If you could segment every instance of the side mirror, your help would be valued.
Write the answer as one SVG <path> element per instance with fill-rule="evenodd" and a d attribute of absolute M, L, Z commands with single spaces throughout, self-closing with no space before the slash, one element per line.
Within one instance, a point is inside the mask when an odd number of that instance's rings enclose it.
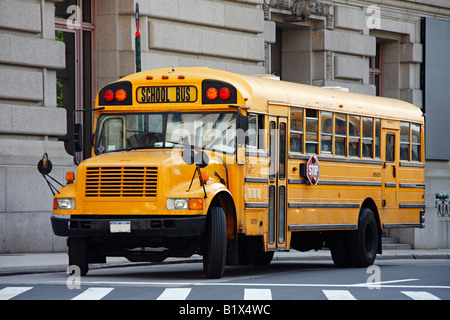
<path fill-rule="evenodd" d="M 77 152 L 81 152 L 82 150 L 82 125 L 80 124 L 75 124 L 74 127 L 74 141 L 73 139 L 74 145 L 74 151 Z"/>
<path fill-rule="evenodd" d="M 188 165 L 190 165 L 194 164 L 195 160 L 195 152 L 191 149 L 183 149 L 181 153 L 182 158 L 184 162 Z"/>
<path fill-rule="evenodd" d="M 209 158 L 207 154 L 203 151 L 198 151 L 200 152 L 196 153 L 191 149 L 183 149 L 181 155 L 184 162 L 189 165 L 196 164 L 199 168 L 203 168 L 207 166 L 209 163 Z"/>
<path fill-rule="evenodd" d="M 43 157 L 42 158 L 38 163 L 37 167 L 39 172 L 43 175 L 48 175 L 52 170 L 52 164 L 48 157 L 47 153 L 44 153 Z"/>

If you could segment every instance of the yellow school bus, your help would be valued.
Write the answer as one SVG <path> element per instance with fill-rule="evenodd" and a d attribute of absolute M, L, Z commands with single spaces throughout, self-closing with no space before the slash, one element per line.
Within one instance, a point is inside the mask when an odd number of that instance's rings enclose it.
<path fill-rule="evenodd" d="M 55 195 L 52 227 L 56 235 L 68 237 L 69 264 L 79 266 L 82 275 L 87 274 L 89 263 L 104 262 L 106 256 L 122 256 L 132 261 L 161 261 L 168 257 L 186 257 L 196 254 L 202 255 L 205 276 L 216 279 L 223 275 L 225 265 L 250 264 L 269 264 L 275 251 L 330 249 L 335 265 L 341 267 L 365 267 L 373 264 L 377 253 L 381 253 L 381 231 L 388 228 L 412 228 L 424 226 L 424 119 L 420 108 L 402 101 L 286 82 L 264 76 L 247 76 L 205 68 L 169 68 L 139 72 L 102 87 L 95 99 L 92 156 L 79 164 L 75 175 L 69 173 L 66 185 Z"/>

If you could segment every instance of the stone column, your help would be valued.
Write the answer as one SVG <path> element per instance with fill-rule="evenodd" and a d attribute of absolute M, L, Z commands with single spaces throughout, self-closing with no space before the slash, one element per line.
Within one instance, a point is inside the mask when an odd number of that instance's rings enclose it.
<path fill-rule="evenodd" d="M 45 151 L 55 166 L 52 175 L 58 180 L 63 181 L 66 170 L 72 170 L 72 158 L 65 151 L 63 143 L 56 139 L 66 133 L 66 110 L 56 107 L 56 70 L 65 67 L 65 49 L 63 43 L 55 41 L 54 18 L 54 2 L 41 0 L 28 1 L 2 0 L 0 4 L 0 186 L 0 253 L 15 252 L 44 252 L 64 250 L 66 245 L 63 239 L 54 237 L 51 228 L 50 219 L 52 208 L 52 194 L 45 181 L 35 167 Z"/>

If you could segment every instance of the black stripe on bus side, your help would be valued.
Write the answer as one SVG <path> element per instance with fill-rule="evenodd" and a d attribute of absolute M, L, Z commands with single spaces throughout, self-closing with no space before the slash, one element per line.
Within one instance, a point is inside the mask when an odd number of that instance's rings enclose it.
<path fill-rule="evenodd" d="M 258 178 L 250 177 L 246 177 L 245 180 L 245 182 L 254 183 L 268 183 L 269 181 L 269 179 L 267 178 Z"/>
<path fill-rule="evenodd" d="M 361 181 L 351 181 L 331 180 L 319 180 L 318 185 L 329 185 L 350 186 L 370 186 L 381 187 L 383 183 L 379 182 Z M 293 184 L 308 184 L 307 180 L 305 179 L 288 179 L 288 183 Z"/>
<path fill-rule="evenodd" d="M 425 167 L 425 164 L 423 163 L 405 162 L 401 162 L 400 160 L 400 166 L 409 167 Z"/>
<path fill-rule="evenodd" d="M 356 229 L 356 224 L 321 224 L 317 225 L 290 225 L 288 226 L 288 230 L 297 231 L 301 230 L 305 230 L 330 229 Z"/>
<path fill-rule="evenodd" d="M 400 183 L 400 188 L 425 188 L 425 184 L 408 183 Z"/>
<path fill-rule="evenodd" d="M 417 227 L 421 227 L 421 224 L 419 223 L 385 223 L 387 224 L 383 224 L 383 228 L 408 228 Z"/>
<path fill-rule="evenodd" d="M 319 161 L 338 162 L 358 163 L 363 164 L 372 164 L 379 165 L 383 164 L 381 160 L 364 159 L 354 158 L 342 158 L 336 157 L 338 158 L 333 158 L 327 157 L 319 156 L 317 157 Z M 306 160 L 307 160 L 311 157 L 308 155 L 293 154 L 289 153 L 289 159 Z"/>
<path fill-rule="evenodd" d="M 269 206 L 269 204 L 268 203 L 258 202 L 246 202 L 245 205 L 246 208 L 268 208 Z"/>
<path fill-rule="evenodd" d="M 423 209 L 425 208 L 425 204 L 423 203 L 400 203 L 399 206 L 399 208 L 419 208 Z"/>
<path fill-rule="evenodd" d="M 288 203 L 288 207 L 291 208 L 358 208 L 361 206 L 357 203 L 315 203 L 304 202 L 300 203 Z"/>
<path fill-rule="evenodd" d="M 385 183 L 385 187 L 394 188 L 396 188 L 396 183 Z"/>

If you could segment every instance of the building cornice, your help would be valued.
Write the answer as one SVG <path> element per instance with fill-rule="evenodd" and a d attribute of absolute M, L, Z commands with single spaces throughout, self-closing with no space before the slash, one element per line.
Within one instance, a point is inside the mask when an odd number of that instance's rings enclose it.
<path fill-rule="evenodd" d="M 342 4 L 354 6 L 367 6 L 376 5 L 382 8 L 388 8 L 392 10 L 396 10 L 420 16 L 424 16 L 440 18 L 445 19 L 450 19 L 450 2 L 443 1 L 437 0 L 334 0 L 334 4 Z"/>
<path fill-rule="evenodd" d="M 311 18 L 311 16 L 317 16 L 328 17 L 333 15 L 333 6 L 332 2 L 328 1 L 306 0 L 264 0 L 265 5 L 272 8 L 277 9 L 290 11 L 295 18 L 299 20 L 307 20 Z"/>

